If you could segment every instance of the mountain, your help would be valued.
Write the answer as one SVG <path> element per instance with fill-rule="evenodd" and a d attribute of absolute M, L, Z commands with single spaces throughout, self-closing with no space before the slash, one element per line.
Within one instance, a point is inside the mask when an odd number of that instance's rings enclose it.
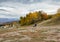
<path fill-rule="evenodd" d="M 0 18 L 0 24 L 8 22 L 18 21 L 18 19 L 14 18 Z"/>

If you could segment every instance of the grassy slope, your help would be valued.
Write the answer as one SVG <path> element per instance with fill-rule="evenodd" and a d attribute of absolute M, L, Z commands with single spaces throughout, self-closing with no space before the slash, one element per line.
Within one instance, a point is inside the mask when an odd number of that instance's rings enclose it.
<path fill-rule="evenodd" d="M 58 18 L 56 19 L 55 17 L 54 19 L 50 19 L 42 22 L 43 22 L 38 24 L 38 26 L 37 27 L 33 27 L 33 26 L 25 26 L 26 27 L 12 28 L 12 29 L 10 29 L 9 28 L 7 29 L 5 28 L 5 29 L 0 29 L 0 42 L 60 42 L 60 24 L 59 25 L 56 25 L 57 23 L 55 23 L 55 22 L 57 22 L 60 23 L 59 19 Z M 51 26 L 47 26 L 47 24 L 50 24 Z M 46 26 L 42 26 L 44 23 Z M 51 23 L 54 23 L 54 27 L 53 24 L 51 25 Z M 52 20 L 55 21 L 55 22 L 52 22 Z M 56 20 L 58 20 L 56 21 Z"/>
<path fill-rule="evenodd" d="M 56 17 L 51 19 L 41 22 L 43 23 L 40 23 L 40 25 L 49 26 L 56 25 L 60 25 L 60 17 Z"/>

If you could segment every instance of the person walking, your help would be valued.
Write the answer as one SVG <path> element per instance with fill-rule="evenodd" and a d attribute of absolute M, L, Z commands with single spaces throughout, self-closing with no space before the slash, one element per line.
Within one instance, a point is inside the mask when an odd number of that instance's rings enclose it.
<path fill-rule="evenodd" d="M 36 22 L 33 27 L 36 27 L 37 26 Z"/>

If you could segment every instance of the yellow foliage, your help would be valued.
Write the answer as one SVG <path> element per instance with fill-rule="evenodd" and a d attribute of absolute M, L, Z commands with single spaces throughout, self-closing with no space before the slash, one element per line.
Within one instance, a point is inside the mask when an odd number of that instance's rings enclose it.
<path fill-rule="evenodd" d="M 26 17 L 20 17 L 21 21 L 20 19 L 20 24 L 23 25 L 28 25 L 34 23 L 38 21 L 41 21 L 43 19 L 41 18 L 46 19 L 48 18 L 47 14 L 41 14 L 39 10 L 39 12 L 35 12 L 27 14 Z"/>

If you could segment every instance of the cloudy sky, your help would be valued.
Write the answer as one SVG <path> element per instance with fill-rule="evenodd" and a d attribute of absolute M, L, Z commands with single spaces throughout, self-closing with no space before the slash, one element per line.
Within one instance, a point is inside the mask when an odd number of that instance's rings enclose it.
<path fill-rule="evenodd" d="M 52 14 L 57 12 L 56 11 L 59 7 L 60 9 L 60 0 L 0 0 L 0 18 L 19 18 L 21 16 L 25 16 L 27 12 L 28 13 L 29 12 L 42 10 L 48 13 L 48 14 Z"/>

